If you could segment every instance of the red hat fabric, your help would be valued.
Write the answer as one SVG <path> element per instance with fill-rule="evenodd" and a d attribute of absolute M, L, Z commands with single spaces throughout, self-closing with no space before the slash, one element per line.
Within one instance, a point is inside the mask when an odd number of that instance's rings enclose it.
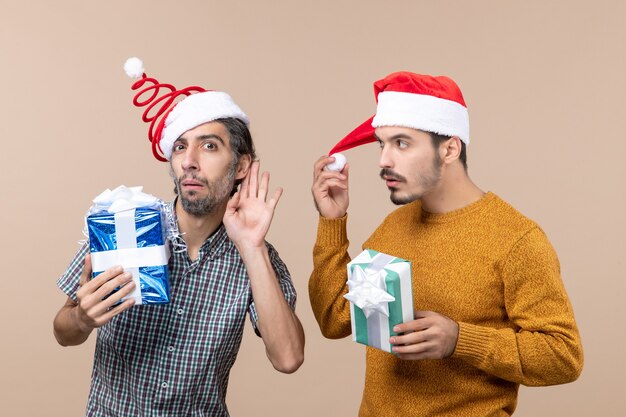
<path fill-rule="evenodd" d="M 171 157 L 173 144 L 183 133 L 200 125 L 217 119 L 230 117 L 239 119 L 249 125 L 249 119 L 226 92 L 206 90 L 198 86 L 191 86 L 179 90 L 171 84 L 161 83 L 145 74 L 142 61 L 137 58 L 131 58 L 126 61 L 124 68 L 127 74 L 133 78 L 141 78 L 132 85 L 132 90 L 138 90 L 133 99 L 133 104 L 138 107 L 146 107 L 141 118 L 144 122 L 149 123 L 148 137 L 152 144 L 152 151 L 155 158 L 161 161 L 168 161 Z"/>
<path fill-rule="evenodd" d="M 374 134 L 375 128 L 383 126 L 396 126 L 407 127 L 435 133 L 447 136 L 458 136 L 464 143 L 469 144 L 469 117 L 466 105 L 459 87 L 452 79 L 444 76 L 421 75 L 409 72 L 396 72 L 374 83 L 375 96 L 377 101 L 377 108 L 376 115 L 370 118 L 356 128 L 334 146 L 329 155 L 368 143 L 376 141 Z"/>

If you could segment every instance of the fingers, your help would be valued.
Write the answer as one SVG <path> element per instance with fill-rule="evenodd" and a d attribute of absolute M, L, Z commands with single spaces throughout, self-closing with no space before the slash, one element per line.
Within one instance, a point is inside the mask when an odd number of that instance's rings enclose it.
<path fill-rule="evenodd" d="M 343 189 L 347 189 L 347 181 L 348 177 L 341 172 L 331 171 L 322 171 L 316 175 L 313 185 L 313 189 L 326 190 L 330 187 L 337 187 Z"/>
<path fill-rule="evenodd" d="M 393 331 L 397 333 L 405 333 L 421 331 L 427 329 L 431 323 L 427 319 L 423 317 L 419 318 L 418 319 L 416 315 L 416 319 L 411 321 L 394 326 Z"/>
<path fill-rule="evenodd" d="M 423 359 L 443 359 L 448 357 L 454 352 L 454 346 L 450 347 L 441 343 L 439 340 L 431 340 L 416 344 L 396 346 L 392 346 L 392 353 L 397 354 L 400 359 L 420 360 Z"/>
<path fill-rule="evenodd" d="M 238 191 L 228 200 L 227 204 L 226 213 L 224 214 L 231 214 L 235 212 L 236 212 L 237 208 L 239 205 L 241 193 L 242 192 Z"/>
<path fill-rule="evenodd" d="M 262 200 L 263 201 L 265 201 L 267 195 L 269 182 L 270 175 L 269 172 L 263 172 L 259 186 L 258 191 L 258 198 Z"/>
<path fill-rule="evenodd" d="M 415 314 L 416 319 L 405 323 L 394 326 L 393 331 L 401 334 L 390 337 L 390 342 L 393 346 L 392 351 L 399 354 L 409 354 L 413 356 L 400 357 L 404 359 L 418 359 L 435 358 L 439 359 L 449 357 L 454 351 L 458 338 L 458 323 L 448 317 L 438 313 L 430 311 L 416 311 Z"/>
<path fill-rule="evenodd" d="M 124 285 L 118 290 L 112 293 L 110 292 L 106 294 L 109 296 L 104 299 L 100 299 L 100 302 L 96 303 L 89 311 L 89 315 L 96 321 L 99 326 L 104 324 L 108 321 L 103 321 L 103 316 L 115 306 L 125 297 L 131 294 L 135 288 L 135 284 L 131 281 Z M 130 302 L 129 300 L 125 300 L 124 303 Z M 132 304 L 134 304 L 134 299 L 132 299 Z M 98 296 L 95 294 L 94 298 Z"/>
<path fill-rule="evenodd" d="M 415 332 L 400 336 L 395 336 L 389 339 L 392 344 L 392 352 L 398 354 L 399 358 L 404 359 L 430 359 L 441 358 L 441 356 L 437 356 L 439 343 L 438 340 L 432 337 L 428 330 Z"/>
<path fill-rule="evenodd" d="M 335 161 L 335 158 L 327 155 L 323 155 L 315 162 L 314 167 L 314 177 L 316 177 L 319 173 L 323 171 L 325 166 Z"/>
<path fill-rule="evenodd" d="M 391 337 L 390 342 L 395 345 L 414 344 L 423 342 L 429 340 L 428 328 L 425 328 L 421 330 L 414 330 L 402 332 L 401 331 L 399 335 Z M 395 332 L 397 326 L 393 328 Z"/>
<path fill-rule="evenodd" d="M 103 299 L 113 292 L 117 288 L 123 287 L 126 291 L 126 287 L 132 284 L 132 274 L 129 272 L 125 272 L 109 280 L 102 285 L 93 293 L 94 297 L 101 299 Z M 131 289 L 126 292 L 130 293 Z M 121 292 L 121 290 L 117 292 Z"/>
<path fill-rule="evenodd" d="M 101 316 L 99 320 L 101 324 L 100 326 L 109 322 L 113 317 L 130 308 L 135 304 L 135 299 L 128 299 L 111 309 Z"/>
<path fill-rule="evenodd" d="M 91 255 L 92 254 L 88 253 L 85 258 L 84 263 L 83 271 L 82 271 L 79 282 L 79 286 L 82 286 L 87 283 L 87 281 L 91 278 L 92 274 Z"/>
<path fill-rule="evenodd" d="M 243 196 L 243 198 L 247 198 L 249 194 L 249 185 L 251 173 L 251 168 L 250 168 L 247 173 L 245 177 L 242 180 L 241 186 L 239 191 L 241 196 Z M 254 162 L 252 162 L 252 165 L 254 165 Z"/>
<path fill-rule="evenodd" d="M 78 297 L 85 296 L 93 293 L 97 290 L 108 281 L 114 278 L 123 273 L 123 268 L 120 266 L 114 266 L 103 272 L 91 279 L 87 279 L 85 284 L 76 292 Z M 90 270 L 86 276 L 91 277 L 92 273 Z M 83 274 L 85 274 L 86 266 L 83 271 Z"/>
<path fill-rule="evenodd" d="M 342 180 L 347 180 L 347 163 L 342 171 L 328 171 L 323 169 L 327 164 L 331 163 L 336 159 L 333 157 L 323 156 L 318 159 L 314 165 L 313 180 L 313 184 L 321 184 L 329 178 L 336 178 Z"/>
<path fill-rule="evenodd" d="M 431 341 L 410 345 L 392 346 L 392 352 L 399 355 L 414 356 L 421 356 L 421 359 L 429 358 L 434 360 L 436 352 L 436 342 Z"/>
<path fill-rule="evenodd" d="M 258 187 L 258 174 L 260 165 L 259 161 L 254 161 L 251 166 L 249 174 L 249 191 L 248 189 L 249 194 L 248 196 L 252 198 L 257 197 Z"/>
<path fill-rule="evenodd" d="M 328 218 L 339 218 L 345 215 L 349 204 L 348 191 L 348 164 L 345 165 L 343 170 L 339 172 L 336 171 L 324 170 L 325 165 L 333 161 L 334 157 L 322 156 L 314 163 L 313 182 L 311 189 L 316 209 L 317 209 L 321 216 Z"/>
<path fill-rule="evenodd" d="M 419 310 L 415 310 L 414 312 L 414 316 L 416 319 L 430 317 L 438 315 L 439 314 L 432 311 Z"/>
<path fill-rule="evenodd" d="M 100 327 L 111 319 L 106 319 L 103 317 L 113 317 L 109 314 L 109 310 L 132 292 L 135 288 L 135 284 L 132 280 L 132 274 L 128 272 L 123 272 L 122 266 L 117 266 L 108 269 L 97 276 L 88 282 L 77 291 L 79 317 L 83 327 L 89 328 Z M 121 303 L 125 305 L 124 309 L 128 308 L 134 304 L 134 300 L 127 300 Z M 118 308 L 119 312 L 124 311 Z"/>
<path fill-rule="evenodd" d="M 118 301 L 124 296 L 127 295 L 133 290 L 134 284 L 132 281 L 132 274 L 127 272 L 126 272 L 104 281 L 98 288 L 90 288 L 84 287 L 77 293 L 81 306 L 85 309 L 89 309 L 97 304 L 104 303 L 106 309 Z M 113 294 L 111 294 L 117 287 L 121 289 Z M 104 272 L 95 278 L 101 278 L 99 277 L 107 272 Z M 89 283 L 96 283 L 95 279 Z M 89 292 L 85 290 L 91 290 Z"/>
<path fill-rule="evenodd" d="M 242 199 L 251 198 L 258 198 L 264 202 L 267 197 L 269 187 L 270 173 L 268 172 L 263 172 L 260 181 L 258 177 L 260 166 L 260 161 L 253 161 L 249 171 L 243 180 L 241 185 L 241 189 L 239 192 Z"/>
<path fill-rule="evenodd" d="M 267 202 L 269 206 L 272 210 L 275 210 L 275 208 L 283 192 L 283 191 L 282 187 L 279 187 L 273 194 L 271 198 Z"/>

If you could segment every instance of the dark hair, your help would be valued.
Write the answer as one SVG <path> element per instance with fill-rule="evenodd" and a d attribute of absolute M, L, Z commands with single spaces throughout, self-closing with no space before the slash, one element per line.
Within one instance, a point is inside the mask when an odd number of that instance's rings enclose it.
<path fill-rule="evenodd" d="M 226 128 L 229 134 L 230 140 L 230 146 L 233 152 L 234 158 L 238 162 L 241 156 L 246 154 L 251 156 L 253 162 L 256 158 L 255 149 L 250 132 L 246 124 L 238 118 L 222 118 L 215 121 L 222 123 Z"/>
<path fill-rule="evenodd" d="M 436 150 L 440 144 L 450 139 L 452 136 L 446 136 L 431 132 L 428 132 L 431 138 L 431 143 Z M 466 146 L 465 142 L 461 140 L 461 151 L 459 157 L 459 159 L 463 165 L 466 172 L 467 170 L 467 155 Z"/>
<path fill-rule="evenodd" d="M 222 118 L 215 121 L 222 123 L 228 131 L 230 140 L 230 146 L 233 153 L 233 158 L 232 162 L 233 168 L 237 165 L 242 155 L 250 155 L 252 161 L 256 160 L 256 154 L 254 144 L 248 127 L 242 120 L 235 118 Z M 237 191 L 242 179 L 236 180 L 230 195 L 232 196 Z"/>

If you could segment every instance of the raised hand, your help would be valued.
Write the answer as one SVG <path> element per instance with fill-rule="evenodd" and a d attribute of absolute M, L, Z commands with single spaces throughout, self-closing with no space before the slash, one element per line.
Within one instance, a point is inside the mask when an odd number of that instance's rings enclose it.
<path fill-rule="evenodd" d="M 403 335 L 390 337 L 390 342 L 393 346 L 392 350 L 401 359 L 415 360 L 426 359 L 442 359 L 450 356 L 454 351 L 458 338 L 459 326 L 455 321 L 441 314 L 430 311 L 415 311 L 415 320 L 400 324 L 394 327 L 394 331 Z"/>
<path fill-rule="evenodd" d="M 257 248 L 263 246 L 274 214 L 275 208 L 282 194 L 283 190 L 279 187 L 268 200 L 269 173 L 265 171 L 258 182 L 259 162 L 255 160 L 252 164 L 248 173 L 242 182 L 240 190 L 232 196 L 227 205 L 223 220 L 227 234 L 240 251 L 243 248 Z"/>
<path fill-rule="evenodd" d="M 314 165 L 312 192 L 316 208 L 322 217 L 331 218 L 339 218 L 344 216 L 347 211 L 349 202 L 348 189 L 349 166 L 347 164 L 341 172 L 324 170 L 325 166 L 334 161 L 334 157 L 323 156 L 318 159 Z"/>
<path fill-rule="evenodd" d="M 121 299 L 132 292 L 135 286 L 130 273 L 124 272 L 121 266 L 109 268 L 91 280 L 92 271 L 90 254 L 87 254 L 80 280 L 81 286 L 76 294 L 78 301 L 75 311 L 76 311 L 77 324 L 81 331 L 88 332 L 107 323 L 116 315 L 134 305 L 134 299 L 129 299 L 114 307 Z M 107 297 L 114 289 L 122 286 L 117 292 Z"/>

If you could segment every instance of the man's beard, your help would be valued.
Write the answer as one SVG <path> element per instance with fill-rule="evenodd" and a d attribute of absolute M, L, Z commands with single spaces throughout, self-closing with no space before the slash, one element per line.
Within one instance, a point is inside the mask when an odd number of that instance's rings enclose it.
<path fill-rule="evenodd" d="M 207 179 L 199 177 L 192 173 L 185 174 L 176 179 L 172 169 L 170 172 L 175 184 L 175 192 L 180 200 L 183 208 L 186 212 L 194 216 L 202 216 L 214 213 L 216 209 L 228 199 L 235 186 L 234 178 L 237 164 L 235 159 L 225 176 L 210 182 Z M 192 179 L 201 183 L 206 187 L 208 193 L 206 197 L 202 198 L 188 198 L 196 196 L 197 191 L 188 191 L 186 196 L 181 190 L 180 183 L 187 179 Z"/>
<path fill-rule="evenodd" d="M 391 189 L 390 199 L 394 204 L 399 205 L 407 204 L 422 198 L 427 191 L 437 185 L 441 178 L 442 161 L 438 154 L 435 154 L 431 171 L 423 174 L 417 172 L 417 185 L 421 188 L 421 192 L 410 194 L 403 197 L 395 194 L 397 190 Z M 385 176 L 406 183 L 406 178 L 396 173 L 390 169 L 386 168 L 383 168 L 380 173 L 381 178 Z"/>

